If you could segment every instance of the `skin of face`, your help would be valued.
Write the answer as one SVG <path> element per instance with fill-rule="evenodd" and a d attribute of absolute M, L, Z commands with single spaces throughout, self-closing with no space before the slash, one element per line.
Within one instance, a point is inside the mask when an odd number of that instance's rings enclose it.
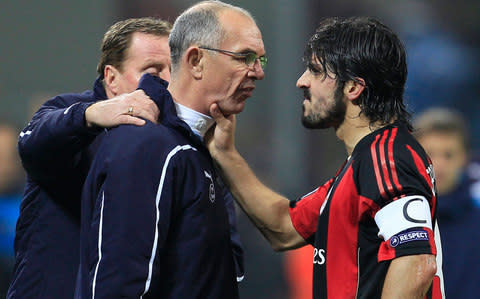
<path fill-rule="evenodd" d="M 302 120 L 303 125 L 308 128 L 327 128 L 332 127 L 336 128 L 341 125 L 345 118 L 346 110 L 346 105 L 342 90 L 337 88 L 337 82 L 333 74 L 325 74 L 309 68 L 298 78 L 296 86 L 304 91 L 303 111 Z"/>
<path fill-rule="evenodd" d="M 130 46 L 127 51 L 126 58 L 122 65 L 121 69 L 116 70 L 114 82 L 115 90 L 115 95 L 132 92 L 137 88 L 139 80 L 144 73 L 149 73 L 170 82 L 170 49 L 168 43 L 168 36 L 160 36 L 137 32 L 133 34 Z"/>
<path fill-rule="evenodd" d="M 460 136 L 452 132 L 431 132 L 418 138 L 418 140 L 432 160 L 435 173 L 437 190 L 439 195 L 446 194 L 454 190 L 457 186 L 460 180 L 462 172 L 467 162 L 467 152 Z"/>
<path fill-rule="evenodd" d="M 211 104 L 216 102 L 224 115 L 228 115 L 240 113 L 244 108 L 246 99 L 250 97 L 255 87 L 255 81 L 260 80 L 264 78 L 264 73 L 257 59 L 253 67 L 248 67 L 244 61 L 231 56 L 216 52 L 204 50 L 206 60 L 204 74 L 206 92 L 209 96 L 209 100 L 204 109 L 207 111 Z M 240 13 L 233 11 L 227 10 L 219 15 L 219 19 L 226 33 L 224 40 L 220 44 L 219 49 L 242 53 L 253 52 L 260 56 L 266 55 L 260 30 L 251 19 Z"/>

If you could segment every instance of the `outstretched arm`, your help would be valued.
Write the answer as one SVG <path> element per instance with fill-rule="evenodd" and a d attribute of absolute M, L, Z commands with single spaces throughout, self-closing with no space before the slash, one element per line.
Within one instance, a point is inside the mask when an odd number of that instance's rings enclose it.
<path fill-rule="evenodd" d="M 283 250 L 300 247 L 306 244 L 305 240 L 298 234 L 293 225 L 289 213 L 289 200 L 268 188 L 259 181 L 246 162 L 239 154 L 234 145 L 235 117 L 232 115 L 224 117 L 216 104 L 213 104 L 210 110 L 211 114 L 215 119 L 217 124 L 213 132 L 207 138 L 207 145 L 213 157 L 220 167 L 222 174 L 234 197 L 253 222 L 271 244 L 275 250 Z"/>
<path fill-rule="evenodd" d="M 20 135 L 18 143 L 19 152 L 24 166 L 28 174 L 35 179 L 41 182 L 52 180 L 62 175 L 63 171 L 68 171 L 78 163 L 76 155 L 84 149 L 97 135 L 102 127 L 111 127 L 123 124 L 143 125 L 145 121 L 139 117 L 154 121 L 158 119 L 159 110 L 153 101 L 140 90 L 107 100 L 94 103 L 93 95 L 73 95 L 58 96 L 46 102 L 39 110 Z M 129 107 L 133 107 L 133 115 L 129 114 Z"/>

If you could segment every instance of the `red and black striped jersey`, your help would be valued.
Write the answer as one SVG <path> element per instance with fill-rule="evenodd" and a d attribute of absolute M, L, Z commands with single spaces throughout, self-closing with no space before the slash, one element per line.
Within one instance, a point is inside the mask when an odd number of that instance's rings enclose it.
<path fill-rule="evenodd" d="M 436 195 L 433 169 L 431 161 L 419 144 L 403 125 L 394 123 L 365 136 L 356 146 L 354 150 L 334 178 L 312 192 L 291 203 L 290 214 L 295 228 L 306 241 L 314 246 L 314 298 L 342 299 L 349 298 L 380 298 L 386 274 L 392 259 L 402 256 L 420 254 L 436 254 L 438 272 L 426 297 L 434 299 L 443 298 L 443 276 L 441 272 L 441 249 L 436 222 Z"/>

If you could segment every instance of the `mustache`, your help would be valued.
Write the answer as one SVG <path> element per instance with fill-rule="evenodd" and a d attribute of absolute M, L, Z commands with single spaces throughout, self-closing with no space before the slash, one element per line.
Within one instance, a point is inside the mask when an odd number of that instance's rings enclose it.
<path fill-rule="evenodd" d="M 311 94 L 309 89 L 305 88 L 303 89 L 304 97 L 305 98 L 309 100 L 311 99 Z"/>

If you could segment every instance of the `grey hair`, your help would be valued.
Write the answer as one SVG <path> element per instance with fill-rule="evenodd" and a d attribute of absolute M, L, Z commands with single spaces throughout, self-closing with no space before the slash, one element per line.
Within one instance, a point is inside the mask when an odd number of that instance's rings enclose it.
<path fill-rule="evenodd" d="M 208 1 L 202 1 L 187 9 L 176 19 L 169 37 L 169 44 L 171 52 L 171 62 L 172 74 L 176 71 L 179 65 L 181 57 L 190 46 L 194 45 L 210 47 L 214 48 L 218 47 L 225 37 L 225 33 L 219 21 L 218 16 L 219 12 L 226 9 L 234 10 L 241 13 L 254 20 L 251 14 L 243 8 L 238 7 L 219 1 L 212 0 Z"/>

